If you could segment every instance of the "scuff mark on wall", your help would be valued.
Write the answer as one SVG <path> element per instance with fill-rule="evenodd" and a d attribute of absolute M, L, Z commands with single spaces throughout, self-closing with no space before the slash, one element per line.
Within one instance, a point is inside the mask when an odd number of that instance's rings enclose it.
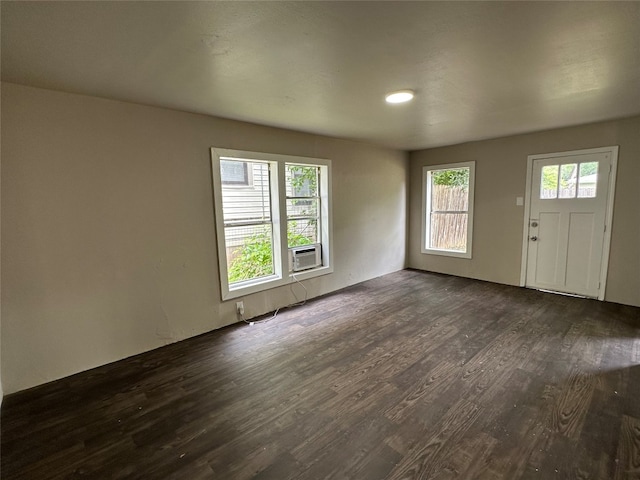
<path fill-rule="evenodd" d="M 174 334 L 171 327 L 171 323 L 166 311 L 161 303 L 159 306 L 161 310 L 163 315 L 163 319 L 162 324 L 157 326 L 155 333 L 157 338 L 163 340 L 164 344 L 168 344 L 173 343 L 179 340 Z"/>

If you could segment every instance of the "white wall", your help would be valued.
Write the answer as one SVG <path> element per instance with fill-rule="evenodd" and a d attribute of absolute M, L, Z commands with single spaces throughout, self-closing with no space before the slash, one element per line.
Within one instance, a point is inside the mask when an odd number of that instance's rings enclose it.
<path fill-rule="evenodd" d="M 516 197 L 525 195 L 527 155 L 549 153 L 615 145 L 620 146 L 612 228 L 611 247 L 605 300 L 640 307 L 640 116 L 629 118 L 586 125 L 418 151 L 411 153 L 411 180 L 409 265 L 414 268 L 514 285 L 519 285 L 523 233 L 524 207 L 516 205 Z M 421 175 L 422 166 L 467 161 L 476 160 L 476 173 L 473 239 L 473 259 L 466 259 L 429 255 L 420 253 L 422 200 Z"/>
<path fill-rule="evenodd" d="M 221 302 L 213 214 L 209 147 L 227 148 L 332 159 L 333 187 L 335 273 L 307 281 L 310 298 L 405 267 L 408 159 L 405 153 L 358 143 L 169 110 L 4 83 L 2 87 L 2 357 L 1 366 L 5 392 L 11 393 L 236 322 L 234 302 Z M 245 312 L 250 318 L 294 301 L 288 286 L 245 297 Z"/>

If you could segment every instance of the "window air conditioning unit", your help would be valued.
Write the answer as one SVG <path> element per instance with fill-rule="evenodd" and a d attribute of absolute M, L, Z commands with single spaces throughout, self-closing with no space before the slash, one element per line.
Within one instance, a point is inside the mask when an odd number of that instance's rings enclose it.
<path fill-rule="evenodd" d="M 309 245 L 289 248 L 289 267 L 290 271 L 297 272 L 317 267 L 322 265 L 321 254 L 321 244 L 315 244 Z"/>

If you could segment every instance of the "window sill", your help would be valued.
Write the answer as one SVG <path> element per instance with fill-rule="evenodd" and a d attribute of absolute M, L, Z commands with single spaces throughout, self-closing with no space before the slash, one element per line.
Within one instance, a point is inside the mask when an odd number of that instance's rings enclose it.
<path fill-rule="evenodd" d="M 283 286 L 288 285 L 296 280 L 301 281 L 332 273 L 334 268 L 330 266 L 322 266 L 313 269 L 297 272 L 288 273 L 286 277 L 279 277 L 274 275 L 249 282 L 245 282 L 236 286 L 230 287 L 228 291 L 223 291 L 222 296 L 223 300 L 229 300 Z"/>
<path fill-rule="evenodd" d="M 455 257 L 460 258 L 471 259 L 472 257 L 471 252 L 460 252 L 448 250 L 430 249 L 426 249 L 422 248 L 421 253 L 425 254 L 443 256 Z"/>

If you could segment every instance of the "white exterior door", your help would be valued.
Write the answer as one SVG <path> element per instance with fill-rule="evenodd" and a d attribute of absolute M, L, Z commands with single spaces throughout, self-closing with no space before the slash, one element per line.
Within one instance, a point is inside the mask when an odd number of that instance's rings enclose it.
<path fill-rule="evenodd" d="M 547 157 L 537 155 L 532 161 L 528 223 L 524 230 L 527 234 L 526 247 L 526 287 L 543 289 L 603 299 L 602 273 L 607 264 L 602 261 L 608 257 L 607 224 L 610 178 L 612 174 L 613 157 L 618 151 L 601 149 L 593 151 L 570 152 L 565 156 L 556 153 Z"/>

